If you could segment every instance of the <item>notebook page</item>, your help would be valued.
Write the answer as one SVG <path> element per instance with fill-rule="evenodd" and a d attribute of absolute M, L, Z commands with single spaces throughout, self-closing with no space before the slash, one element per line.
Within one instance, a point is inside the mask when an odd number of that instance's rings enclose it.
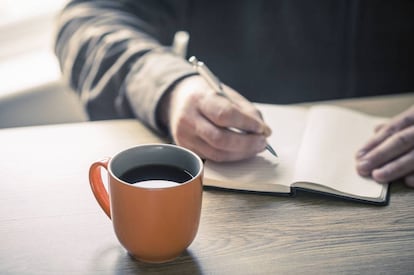
<path fill-rule="evenodd" d="M 317 183 L 323 186 L 327 186 L 331 188 L 347 194 L 353 194 L 360 197 L 377 197 L 384 193 L 384 185 L 363 177 L 359 176 L 356 170 L 355 155 L 358 149 L 373 135 L 375 126 L 384 120 L 353 111 L 333 106 L 315 106 L 309 111 L 307 127 L 304 134 L 303 141 L 297 163 L 297 170 L 294 179 L 295 182 L 308 182 Z"/>
<path fill-rule="evenodd" d="M 266 150 L 255 157 L 247 160 L 237 162 L 225 163 L 217 163 L 210 161 L 206 161 L 205 166 L 205 179 L 206 185 L 220 186 L 229 188 L 269 192 L 290 192 L 290 184 L 292 183 L 296 160 L 306 122 L 307 109 L 300 107 L 283 106 L 262 104 L 257 104 L 258 109 L 262 112 L 263 118 L 273 131 L 272 135 L 268 138 L 268 142 L 275 150 L 280 158 L 275 157 Z"/>

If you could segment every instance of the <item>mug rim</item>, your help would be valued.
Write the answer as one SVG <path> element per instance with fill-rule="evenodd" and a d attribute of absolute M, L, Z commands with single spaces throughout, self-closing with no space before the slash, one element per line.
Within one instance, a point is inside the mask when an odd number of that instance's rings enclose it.
<path fill-rule="evenodd" d="M 119 182 L 130 187 L 149 190 L 159 190 L 171 188 L 177 188 L 185 185 L 191 182 L 195 179 L 201 176 L 203 172 L 203 162 L 201 158 L 193 151 L 181 146 L 173 144 L 161 143 L 147 143 L 143 144 L 140 144 L 126 148 L 118 152 L 110 158 L 108 165 L 108 173 Z M 168 147 L 184 151 L 189 154 L 193 156 L 194 159 L 196 159 L 199 165 L 200 169 L 198 169 L 197 174 L 190 179 L 176 186 L 162 187 L 154 187 L 156 188 L 149 187 L 145 187 L 129 183 L 121 179 L 112 172 L 112 166 L 113 160 L 117 158 L 121 154 L 127 151 L 132 150 L 136 148 L 149 147 L 157 147 L 155 146 Z"/>

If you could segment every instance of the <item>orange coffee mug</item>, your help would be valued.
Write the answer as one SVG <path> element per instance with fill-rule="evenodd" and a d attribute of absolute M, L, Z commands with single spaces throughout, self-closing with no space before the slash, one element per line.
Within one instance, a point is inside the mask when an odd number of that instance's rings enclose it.
<path fill-rule="evenodd" d="M 197 155 L 189 150 L 178 146 L 165 144 L 147 144 L 130 148 L 120 152 L 111 158 L 95 162 L 90 166 L 89 175 L 90 186 L 97 201 L 105 213 L 112 221 L 115 233 L 120 243 L 134 258 L 147 262 L 164 262 L 172 260 L 179 256 L 193 241 L 197 233 L 200 218 L 202 198 L 203 162 Z M 102 168 L 106 169 L 108 176 L 108 193 L 104 186 L 101 173 Z"/>

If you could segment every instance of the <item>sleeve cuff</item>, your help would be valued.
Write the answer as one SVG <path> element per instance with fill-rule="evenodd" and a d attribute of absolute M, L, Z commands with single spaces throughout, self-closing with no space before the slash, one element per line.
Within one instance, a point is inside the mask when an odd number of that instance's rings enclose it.
<path fill-rule="evenodd" d="M 167 134 L 166 130 L 159 123 L 157 116 L 157 108 L 160 100 L 166 92 L 180 80 L 188 76 L 197 74 L 191 65 L 183 59 L 167 51 L 157 51 L 148 53 L 137 61 L 133 66 L 126 80 L 126 95 L 134 115 L 144 123 L 159 133 L 163 134 Z"/>

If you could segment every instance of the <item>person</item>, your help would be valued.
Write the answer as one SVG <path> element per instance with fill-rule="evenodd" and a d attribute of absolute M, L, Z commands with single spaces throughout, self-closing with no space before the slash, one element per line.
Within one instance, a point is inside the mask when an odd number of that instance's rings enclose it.
<path fill-rule="evenodd" d="M 251 101 L 280 104 L 414 91 L 414 2 L 410 1 L 308 1 L 293 0 L 257 1 L 146 0 L 102 1 L 73 0 L 68 3 L 58 18 L 55 50 L 64 76 L 80 97 L 92 120 L 136 117 L 160 134 L 169 135 L 178 144 L 193 150 L 204 158 L 219 161 L 231 161 L 249 158 L 265 149 L 268 128 Z M 409 186 L 414 186 L 414 107 L 379 127 L 371 140 L 357 153 L 357 171 L 364 176 L 370 176 L 379 181 L 391 181 L 402 177 Z M 217 95 L 187 61 L 173 52 L 171 46 L 174 35 L 179 29 L 190 32 L 188 52 L 204 60 L 224 84 L 224 89 L 232 100 Z M 229 130 L 229 126 L 252 132 L 247 135 L 241 135 Z"/>

